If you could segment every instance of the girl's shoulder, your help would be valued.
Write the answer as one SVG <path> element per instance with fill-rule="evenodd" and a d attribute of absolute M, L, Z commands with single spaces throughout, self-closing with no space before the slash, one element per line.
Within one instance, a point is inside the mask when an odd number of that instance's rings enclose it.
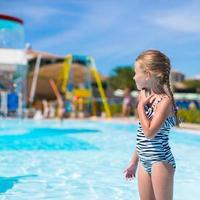
<path fill-rule="evenodd" d="M 170 97 L 166 95 L 153 95 L 149 100 L 149 102 L 148 106 L 152 106 L 153 104 L 153 106 L 159 103 L 162 99 L 167 98 L 170 100 Z"/>
<path fill-rule="evenodd" d="M 167 101 L 172 101 L 172 98 L 169 96 L 165 94 L 160 95 L 158 96 L 159 95 L 154 95 L 150 98 L 149 102 L 151 103 L 155 102 L 159 102 L 164 99 L 169 100 Z"/>
<path fill-rule="evenodd" d="M 174 115 L 174 111 L 173 106 L 172 97 L 171 97 L 167 95 L 162 95 L 161 98 L 159 98 L 157 102 L 156 101 L 154 108 L 155 106 L 155 109 L 160 106 L 162 106 L 166 105 L 168 107 L 167 112 L 167 116 L 172 116 Z M 167 103 L 162 102 L 164 101 Z M 158 103 L 161 102 L 163 103 Z"/>

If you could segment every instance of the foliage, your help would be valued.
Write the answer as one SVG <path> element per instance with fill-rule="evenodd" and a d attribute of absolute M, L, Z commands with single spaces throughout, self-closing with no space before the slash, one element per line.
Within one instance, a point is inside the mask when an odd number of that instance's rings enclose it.
<path fill-rule="evenodd" d="M 200 110 L 196 109 L 192 109 L 188 110 L 184 109 L 179 109 L 178 111 L 178 115 L 180 118 L 182 122 L 196 123 L 200 123 Z"/>
<path fill-rule="evenodd" d="M 113 71 L 108 81 L 109 85 L 114 89 L 121 89 L 130 88 L 131 90 L 136 89 L 135 81 L 133 79 L 134 73 L 135 75 L 133 67 L 129 66 L 117 66 Z"/>
<path fill-rule="evenodd" d="M 110 109 L 112 116 L 120 115 L 122 112 L 122 105 L 120 104 L 111 104 L 110 107 Z"/>
<path fill-rule="evenodd" d="M 196 91 L 200 91 L 200 80 L 184 80 L 183 83 L 185 85 L 189 88 L 194 89 L 196 89 Z"/>

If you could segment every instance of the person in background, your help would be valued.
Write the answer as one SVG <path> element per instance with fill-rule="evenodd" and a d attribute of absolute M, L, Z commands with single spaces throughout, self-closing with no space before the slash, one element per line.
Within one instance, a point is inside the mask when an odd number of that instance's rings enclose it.
<path fill-rule="evenodd" d="M 128 89 L 127 87 L 124 91 L 124 97 L 122 105 L 122 115 L 123 117 L 127 117 L 130 116 L 131 111 L 132 107 L 132 99 L 130 91 L 129 87 Z"/>

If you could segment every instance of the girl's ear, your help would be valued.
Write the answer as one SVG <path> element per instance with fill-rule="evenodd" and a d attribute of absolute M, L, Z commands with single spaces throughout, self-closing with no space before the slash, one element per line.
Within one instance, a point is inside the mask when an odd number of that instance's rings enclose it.
<path fill-rule="evenodd" d="M 147 80 L 151 77 L 151 75 L 149 71 L 147 71 L 146 81 Z"/>

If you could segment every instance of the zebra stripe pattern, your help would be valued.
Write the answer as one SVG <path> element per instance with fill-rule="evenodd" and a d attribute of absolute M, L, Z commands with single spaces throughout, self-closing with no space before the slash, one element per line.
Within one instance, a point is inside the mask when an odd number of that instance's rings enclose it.
<path fill-rule="evenodd" d="M 174 115 L 166 118 L 162 126 L 155 136 L 154 138 L 150 139 L 146 138 L 142 129 L 141 124 L 139 121 L 139 126 L 137 131 L 136 144 L 136 148 L 138 153 L 139 159 L 139 160 L 145 169 L 150 175 L 151 173 L 152 165 L 153 163 L 161 161 L 169 163 L 174 167 L 174 170 L 176 168 L 176 164 L 168 142 L 170 129 L 176 125 L 176 116 Z M 155 105 L 159 103 L 163 98 L 164 96 L 154 101 L 153 105 L 151 106 L 145 105 L 145 111 L 148 119 L 150 119 L 153 117 L 155 109 Z"/>

